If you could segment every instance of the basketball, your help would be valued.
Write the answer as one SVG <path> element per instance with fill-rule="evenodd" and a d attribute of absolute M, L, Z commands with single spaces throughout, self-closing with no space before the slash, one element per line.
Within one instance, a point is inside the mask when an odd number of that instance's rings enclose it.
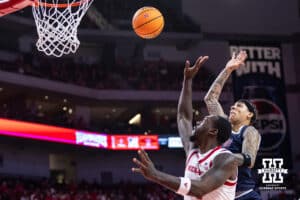
<path fill-rule="evenodd" d="M 164 27 L 164 18 L 160 11 L 157 9 L 153 7 L 142 7 L 136 11 L 132 19 L 132 26 L 136 34 L 142 38 L 147 39 L 151 39 L 157 37 L 162 31 Z"/>

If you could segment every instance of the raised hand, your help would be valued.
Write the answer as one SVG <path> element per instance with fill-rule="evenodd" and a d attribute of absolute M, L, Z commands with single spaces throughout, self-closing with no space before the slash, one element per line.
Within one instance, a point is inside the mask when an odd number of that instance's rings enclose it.
<path fill-rule="evenodd" d="M 141 173 L 146 179 L 153 180 L 156 175 L 157 170 L 156 169 L 153 163 L 150 159 L 147 153 L 143 150 L 139 150 L 138 153 L 140 160 L 136 159 L 138 158 L 133 158 L 133 162 L 139 167 L 137 168 L 132 168 L 133 173 L 134 172 Z"/>
<path fill-rule="evenodd" d="M 190 66 L 190 61 L 188 60 L 186 61 L 184 71 L 184 75 L 185 79 L 190 79 L 194 78 L 194 77 L 198 72 L 201 66 L 207 61 L 209 57 L 207 56 L 201 56 L 196 60 L 195 64 L 191 67 Z"/>
<path fill-rule="evenodd" d="M 225 68 L 229 70 L 233 70 L 231 71 L 238 69 L 240 67 L 245 65 L 245 61 L 247 57 L 247 55 L 246 51 L 240 51 L 237 56 L 235 52 L 233 52 L 231 60 L 228 61 Z"/>

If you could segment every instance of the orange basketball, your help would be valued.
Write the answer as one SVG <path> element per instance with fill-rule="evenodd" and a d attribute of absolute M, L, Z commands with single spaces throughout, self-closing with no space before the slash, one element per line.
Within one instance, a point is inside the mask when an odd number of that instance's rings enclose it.
<path fill-rule="evenodd" d="M 164 18 L 160 11 L 157 9 L 153 7 L 143 7 L 138 10 L 135 13 L 132 19 L 132 26 L 136 34 L 141 37 L 145 39 L 151 39 L 156 37 L 162 32 L 164 25 Z"/>

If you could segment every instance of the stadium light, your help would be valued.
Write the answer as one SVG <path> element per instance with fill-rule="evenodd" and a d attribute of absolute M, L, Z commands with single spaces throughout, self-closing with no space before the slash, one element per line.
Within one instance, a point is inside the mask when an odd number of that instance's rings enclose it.
<path fill-rule="evenodd" d="M 141 114 L 140 113 L 136 114 L 133 118 L 130 119 L 128 123 L 131 125 L 140 125 L 141 123 Z"/>

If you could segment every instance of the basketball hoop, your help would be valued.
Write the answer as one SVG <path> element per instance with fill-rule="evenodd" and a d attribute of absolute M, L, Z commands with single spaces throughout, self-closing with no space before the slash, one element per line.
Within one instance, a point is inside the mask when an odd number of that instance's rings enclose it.
<path fill-rule="evenodd" d="M 79 46 L 80 42 L 77 37 L 77 29 L 80 23 L 82 18 L 86 12 L 93 1 L 94 0 L 34 0 L 34 5 L 32 6 L 33 14 L 35 21 L 37 29 L 38 36 L 38 40 L 36 44 L 38 50 L 43 52 L 47 55 L 52 55 L 60 58 L 63 54 L 75 53 Z"/>

